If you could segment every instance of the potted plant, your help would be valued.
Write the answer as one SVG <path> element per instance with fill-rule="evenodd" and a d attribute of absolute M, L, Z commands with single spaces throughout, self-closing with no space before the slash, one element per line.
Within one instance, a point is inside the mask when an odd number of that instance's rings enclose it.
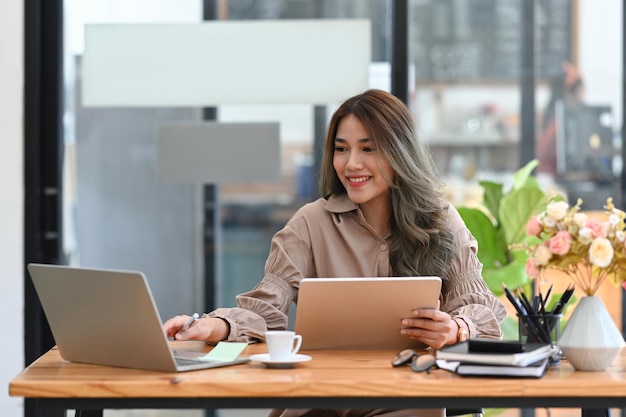
<path fill-rule="evenodd" d="M 484 190 L 482 206 L 476 207 L 458 207 L 459 213 L 478 242 L 478 257 L 483 265 L 483 277 L 491 290 L 498 296 L 503 295 L 503 284 L 510 288 L 520 287 L 526 291 L 532 291 L 532 279 L 526 274 L 525 267 L 528 255 L 523 248 L 515 249 L 514 245 L 524 244 L 529 237 L 526 233 L 526 225 L 533 215 L 545 210 L 549 198 L 542 189 L 535 177 L 530 175 L 539 163 L 534 159 L 512 175 L 512 182 L 507 189 L 504 184 L 490 181 L 479 181 Z M 517 338 L 517 322 L 513 320 L 506 320 L 502 327 L 506 338 Z"/>

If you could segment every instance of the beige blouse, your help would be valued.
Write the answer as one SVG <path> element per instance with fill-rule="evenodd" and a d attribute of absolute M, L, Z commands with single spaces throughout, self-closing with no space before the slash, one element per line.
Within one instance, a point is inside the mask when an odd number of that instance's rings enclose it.
<path fill-rule="evenodd" d="M 230 333 L 227 340 L 253 342 L 264 339 L 264 332 L 269 329 L 286 329 L 288 319 L 288 310 L 292 302 L 297 302 L 299 283 L 305 277 L 332 277 L 391 276 L 388 245 L 384 238 L 378 235 L 366 221 L 359 207 L 345 195 L 334 195 L 327 199 L 319 199 L 300 208 L 282 229 L 273 237 L 263 280 L 252 290 L 237 296 L 237 308 L 218 308 L 206 316 L 224 318 L 230 325 Z M 506 309 L 488 288 L 481 275 L 482 265 L 477 257 L 477 242 L 454 207 L 448 203 L 448 225 L 453 233 L 456 253 L 446 276 L 442 276 L 441 310 L 453 316 L 462 318 L 469 326 L 470 337 L 501 337 L 500 324 L 506 316 Z"/>

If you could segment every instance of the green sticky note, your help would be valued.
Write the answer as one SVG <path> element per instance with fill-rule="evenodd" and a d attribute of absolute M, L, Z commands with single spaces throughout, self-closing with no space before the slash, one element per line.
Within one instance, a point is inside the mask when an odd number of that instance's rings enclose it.
<path fill-rule="evenodd" d="M 247 346 L 247 343 L 243 342 L 219 342 L 210 352 L 200 359 L 209 360 L 223 362 L 229 362 L 235 360 L 240 354 Z"/>

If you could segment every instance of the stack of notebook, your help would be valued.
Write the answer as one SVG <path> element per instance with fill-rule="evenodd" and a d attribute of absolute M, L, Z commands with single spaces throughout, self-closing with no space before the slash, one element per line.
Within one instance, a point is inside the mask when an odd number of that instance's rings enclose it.
<path fill-rule="evenodd" d="M 544 374 L 553 356 L 558 355 L 558 348 L 549 344 L 499 340 L 493 339 L 470 339 L 470 340 L 445 347 L 437 351 L 436 355 L 438 367 L 454 372 L 460 375 L 485 376 L 532 377 L 539 378 Z"/>

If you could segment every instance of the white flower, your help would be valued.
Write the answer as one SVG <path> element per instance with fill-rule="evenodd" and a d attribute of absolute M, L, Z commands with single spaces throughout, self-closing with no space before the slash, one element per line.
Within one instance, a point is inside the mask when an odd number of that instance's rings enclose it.
<path fill-rule="evenodd" d="M 541 219 L 541 223 L 547 228 L 554 228 L 556 225 L 556 220 L 551 216 L 546 213 Z"/>
<path fill-rule="evenodd" d="M 535 254 L 534 252 L 534 257 L 538 266 L 543 266 L 547 264 L 550 260 L 552 256 L 552 254 L 549 248 L 543 245 L 539 245 L 536 249 Z"/>
<path fill-rule="evenodd" d="M 569 206 L 567 202 L 563 201 L 555 201 L 557 202 L 552 202 L 548 204 L 546 211 L 550 217 L 557 221 L 561 220 L 566 216 Z"/>
<path fill-rule="evenodd" d="M 584 227 L 585 224 L 587 219 L 587 215 L 584 213 L 578 212 L 574 214 L 573 219 L 574 223 L 580 228 Z"/>
<path fill-rule="evenodd" d="M 626 232 L 622 231 L 616 231 L 615 235 L 616 239 L 620 242 L 624 242 L 626 238 Z"/>
<path fill-rule="evenodd" d="M 612 226 L 614 227 L 618 225 L 621 221 L 620 217 L 616 214 L 610 214 L 608 218 L 608 223 Z"/>
<path fill-rule="evenodd" d="M 593 240 L 592 233 L 591 229 L 587 227 L 584 227 L 578 230 L 578 241 L 584 244 L 588 244 Z"/>
<path fill-rule="evenodd" d="M 610 241 L 605 238 L 600 237 L 595 239 L 594 239 L 589 248 L 589 259 L 592 264 L 602 268 L 609 266 L 613 260 L 614 250 Z"/>

